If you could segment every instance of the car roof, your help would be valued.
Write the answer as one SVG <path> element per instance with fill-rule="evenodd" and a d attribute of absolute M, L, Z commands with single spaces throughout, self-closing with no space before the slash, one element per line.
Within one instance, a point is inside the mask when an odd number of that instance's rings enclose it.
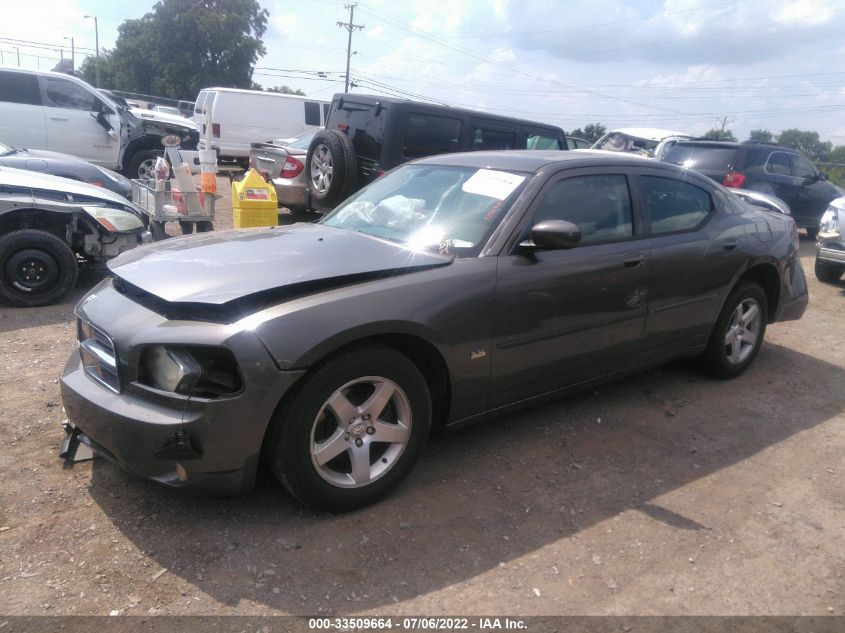
<path fill-rule="evenodd" d="M 425 164 L 508 170 L 527 172 L 535 172 L 549 165 L 558 165 L 571 167 L 611 166 L 652 167 L 672 172 L 678 171 L 676 166 L 618 152 L 609 152 L 583 149 L 566 151 L 562 150 L 523 150 L 483 151 L 443 154 L 417 159 L 413 164 Z"/>
<path fill-rule="evenodd" d="M 648 140 L 659 141 L 668 137 L 684 137 L 691 138 L 691 135 L 683 132 L 679 132 L 666 129 L 642 127 L 634 127 L 630 128 L 620 128 L 611 130 L 608 134 L 618 133 L 637 138 Z"/>

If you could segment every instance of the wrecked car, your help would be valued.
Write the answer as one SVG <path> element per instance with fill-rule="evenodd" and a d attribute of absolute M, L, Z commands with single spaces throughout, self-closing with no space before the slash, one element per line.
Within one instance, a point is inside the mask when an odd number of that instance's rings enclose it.
<path fill-rule="evenodd" d="M 235 494 L 251 488 L 261 460 L 300 502 L 335 511 L 361 507 L 384 496 L 412 471 L 433 428 L 453 427 L 684 357 L 695 357 L 713 376 L 737 377 L 755 361 L 768 323 L 801 318 L 807 303 L 806 281 L 799 261 L 797 228 L 790 217 L 749 206 L 700 173 L 632 156 L 582 150 L 473 152 L 424 158 L 396 168 L 353 195 L 316 224 L 229 231 L 172 239 L 124 254 L 109 263 L 112 274 L 76 305 L 79 349 L 70 356 L 61 383 L 69 436 L 132 472 L 172 486 L 190 486 Z"/>
<path fill-rule="evenodd" d="M 148 220 L 142 209 L 125 198 L 104 188 L 68 179 L 30 171 L 0 167 L 0 299 L 18 306 L 40 306 L 56 302 L 76 284 L 79 262 L 103 262 L 151 239 L 146 227 Z"/>

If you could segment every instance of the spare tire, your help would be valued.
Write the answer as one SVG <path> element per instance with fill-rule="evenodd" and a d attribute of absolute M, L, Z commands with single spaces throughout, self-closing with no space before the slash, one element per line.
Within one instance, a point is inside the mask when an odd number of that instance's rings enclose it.
<path fill-rule="evenodd" d="M 357 174 L 357 157 L 351 141 L 346 134 L 335 130 L 322 130 L 316 133 L 309 146 L 305 166 L 307 186 L 313 201 L 325 205 L 331 205 L 341 201 L 354 191 Z"/>

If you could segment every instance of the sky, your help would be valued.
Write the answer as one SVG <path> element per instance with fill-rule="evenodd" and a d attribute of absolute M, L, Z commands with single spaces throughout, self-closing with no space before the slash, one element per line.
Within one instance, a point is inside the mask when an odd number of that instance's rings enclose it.
<path fill-rule="evenodd" d="M 352 91 L 399 96 L 471 108 L 559 125 L 567 131 L 595 122 L 609 127 L 659 127 L 697 135 L 724 124 L 742 141 L 752 129 L 764 128 L 776 134 L 789 127 L 815 131 L 838 146 L 845 143 L 845 0 L 425 0 L 361 0 L 355 9 L 354 23 L 365 27 L 353 31 L 351 66 Z M 343 0 L 258 0 L 271 13 L 263 39 L 268 53 L 257 62 L 254 80 L 265 87 L 286 84 L 321 100 L 343 91 L 348 32 L 336 24 L 350 19 Z M 51 69 L 61 55 L 70 56 L 70 37 L 74 38 L 77 58 L 95 51 L 94 21 L 84 15 L 97 15 L 101 48 L 112 48 L 121 22 L 152 10 L 153 3 L 148 0 L 0 0 L 0 55 L 2 64 L 22 67 Z"/>

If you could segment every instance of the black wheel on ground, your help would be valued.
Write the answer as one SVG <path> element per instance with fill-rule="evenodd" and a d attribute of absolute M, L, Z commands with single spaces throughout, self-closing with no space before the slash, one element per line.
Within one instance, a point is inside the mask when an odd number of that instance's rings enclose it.
<path fill-rule="evenodd" d="M 152 220 L 151 219 L 149 227 L 153 241 L 159 241 L 165 239 L 169 237 L 165 229 L 165 222 Z"/>
<path fill-rule="evenodd" d="M 815 275 L 819 281 L 826 283 L 835 283 L 840 279 L 845 271 L 845 267 L 832 265 L 816 258 L 814 269 Z"/>
<path fill-rule="evenodd" d="M 818 227 L 809 227 L 805 228 L 807 235 L 808 239 L 812 240 L 816 240 L 819 231 Z"/>
<path fill-rule="evenodd" d="M 197 221 L 195 224 L 197 233 L 210 232 L 214 230 L 213 221 Z"/>
<path fill-rule="evenodd" d="M 749 281 L 741 281 L 733 290 L 726 301 L 711 335 L 707 348 L 701 358 L 703 368 L 716 377 L 726 379 L 738 376 L 748 368 L 758 353 L 764 338 L 768 316 L 768 302 L 764 291 L 757 283 Z"/>
<path fill-rule="evenodd" d="M 154 170 L 156 159 L 164 154 L 164 150 L 141 150 L 132 155 L 127 163 L 125 174 L 129 179 L 154 180 Z"/>
<path fill-rule="evenodd" d="M 42 230 L 27 229 L 10 232 L 0 238 L 0 297 L 13 304 L 27 307 L 47 305 L 56 301 L 64 295 L 75 285 L 78 275 L 78 266 L 76 256 L 67 244 L 57 236 Z"/>
<path fill-rule="evenodd" d="M 187 221 L 179 221 L 180 228 L 183 235 L 188 235 L 193 233 L 194 227 L 194 223 Z"/>
<path fill-rule="evenodd" d="M 265 448 L 273 473 L 295 498 L 304 503 L 330 511 L 347 511 L 365 506 L 383 497 L 409 473 L 417 461 L 428 438 L 431 426 L 431 399 L 426 382 L 417 367 L 404 355 L 386 346 L 369 345 L 352 348 L 315 368 L 278 411 L 273 419 Z"/>
<path fill-rule="evenodd" d="M 307 186 L 313 199 L 319 203 L 330 205 L 341 201 L 353 191 L 357 175 L 357 157 L 351 141 L 346 134 L 335 130 L 322 130 L 316 133 L 310 144 L 306 158 L 305 169 Z"/>

